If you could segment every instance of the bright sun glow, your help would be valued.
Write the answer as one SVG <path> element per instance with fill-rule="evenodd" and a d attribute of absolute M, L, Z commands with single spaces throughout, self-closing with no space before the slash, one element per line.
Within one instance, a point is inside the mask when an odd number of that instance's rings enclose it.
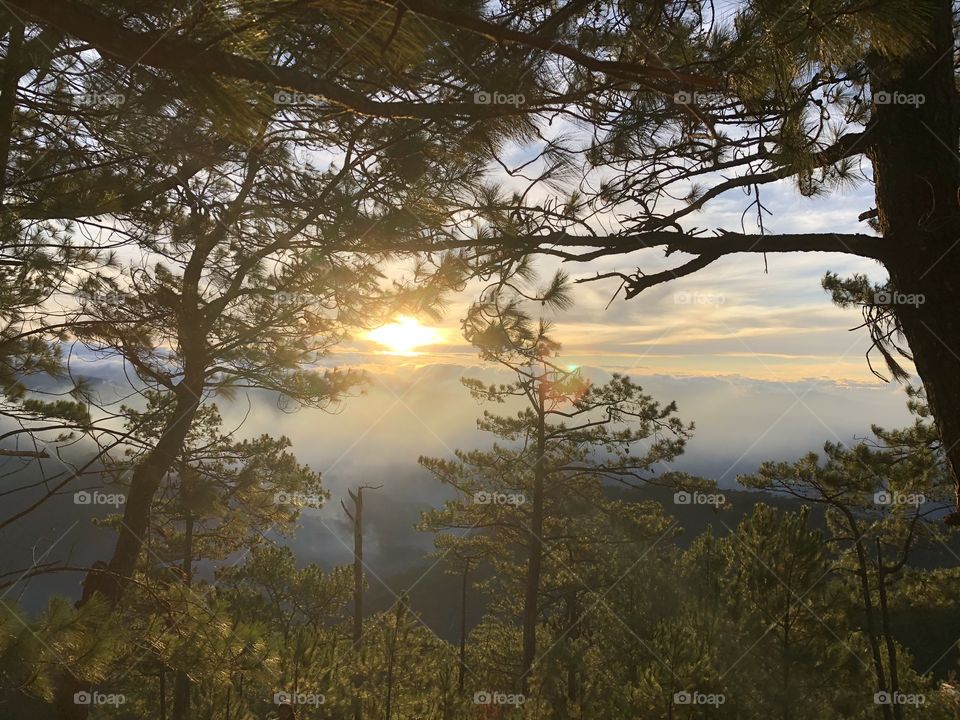
<path fill-rule="evenodd" d="M 413 317 L 399 316 L 395 322 L 383 326 L 372 331 L 367 334 L 368 338 L 384 346 L 392 353 L 406 355 L 413 355 L 416 347 L 442 342 L 443 338 L 442 333 L 435 328 L 425 326 Z"/>

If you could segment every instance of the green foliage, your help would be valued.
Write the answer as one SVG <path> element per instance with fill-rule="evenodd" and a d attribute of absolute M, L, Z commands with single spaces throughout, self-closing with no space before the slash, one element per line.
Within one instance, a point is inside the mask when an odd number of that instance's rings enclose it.
<path fill-rule="evenodd" d="M 34 695 L 48 701 L 52 701 L 56 680 L 66 669 L 89 682 L 98 683 L 110 677 L 111 663 L 129 639 L 123 627 L 110 621 L 108 609 L 100 602 L 92 602 L 77 610 L 64 598 L 56 596 L 51 598 L 46 609 L 38 618 L 31 619 L 4 602 L 2 606 L 3 617 L 0 635 L 0 682 L 6 690 Z"/>

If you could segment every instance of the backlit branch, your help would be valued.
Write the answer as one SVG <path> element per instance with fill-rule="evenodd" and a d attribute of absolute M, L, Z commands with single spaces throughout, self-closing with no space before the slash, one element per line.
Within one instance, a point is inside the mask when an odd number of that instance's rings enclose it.
<path fill-rule="evenodd" d="M 93 45 L 99 50 L 124 62 L 146 65 L 202 77 L 212 75 L 240 79 L 270 87 L 282 87 L 319 96 L 334 104 L 362 115 L 398 118 L 447 119 L 459 117 L 476 118 L 528 113 L 550 105 L 572 101 L 577 97 L 558 96 L 539 102 L 532 99 L 522 106 L 483 105 L 471 102 L 461 103 L 400 101 L 382 102 L 349 90 L 328 79 L 291 67 L 279 65 L 222 51 L 163 31 L 145 33 L 128 29 L 122 23 L 83 4 L 72 0 L 51 0 L 40 4 L 25 0 L 11 0 L 9 6 L 40 21 L 54 26 Z"/>

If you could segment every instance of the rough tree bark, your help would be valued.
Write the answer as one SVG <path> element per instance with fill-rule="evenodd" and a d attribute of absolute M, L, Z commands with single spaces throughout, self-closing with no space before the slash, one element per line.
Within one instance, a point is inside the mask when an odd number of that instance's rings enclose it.
<path fill-rule="evenodd" d="M 0 206 L 4 202 L 7 186 L 7 176 L 9 169 L 10 143 L 18 83 L 24 69 L 20 67 L 21 59 L 21 51 L 24 39 L 25 28 L 22 23 L 14 22 L 10 28 L 10 36 L 2 78 L 0 78 Z"/>
<path fill-rule="evenodd" d="M 936 0 L 936 12 L 930 17 L 926 44 L 917 44 L 912 54 L 896 62 L 872 63 L 874 97 L 881 92 L 922 97 L 922 104 L 893 103 L 876 105 L 868 155 L 872 160 L 879 225 L 889 247 L 885 263 L 894 288 L 900 293 L 923 295 L 923 304 L 895 306 L 934 416 L 955 483 L 960 488 L 960 315 L 956 310 L 960 295 L 960 205 L 960 163 L 958 159 L 958 106 L 953 64 L 952 8 L 950 0 Z M 954 513 L 948 520 L 954 524 L 960 523 L 960 514 Z"/>

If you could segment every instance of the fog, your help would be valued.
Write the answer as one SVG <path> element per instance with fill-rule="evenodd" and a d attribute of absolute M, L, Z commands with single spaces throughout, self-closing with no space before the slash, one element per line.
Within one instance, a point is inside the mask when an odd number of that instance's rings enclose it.
<path fill-rule="evenodd" d="M 363 394 L 346 400 L 332 412 L 304 408 L 290 413 L 265 393 L 248 393 L 230 401 L 218 400 L 227 428 L 241 425 L 238 435 L 249 436 L 265 433 L 288 436 L 299 460 L 322 472 L 332 498 L 323 509 L 305 511 L 295 535 L 287 540 L 301 562 L 314 562 L 325 567 L 351 562 L 352 534 L 339 501 L 356 485 L 382 485 L 382 489 L 367 492 L 365 510 L 365 556 L 372 585 L 423 562 L 432 545 L 432 537 L 413 528 L 423 510 L 440 504 L 451 493 L 417 465 L 418 456 L 451 456 L 455 448 L 486 447 L 492 439 L 476 429 L 476 419 L 484 407 L 472 399 L 459 380 L 465 375 L 491 382 L 510 381 L 507 371 L 456 364 L 414 364 L 375 368 Z M 763 459 L 790 460 L 829 441 L 849 443 L 869 434 L 870 423 L 896 427 L 910 421 L 901 387 L 879 383 L 855 384 L 822 380 L 775 382 L 733 376 L 719 377 L 653 375 L 632 377 L 660 402 L 677 401 L 679 417 L 697 426 L 685 454 L 663 469 L 682 470 L 716 480 L 721 487 L 735 487 L 737 473 L 752 472 Z M 8 549 L 6 572 L 26 568 L 35 562 L 66 561 L 81 566 L 106 557 L 112 545 L 113 531 L 93 526 L 92 519 L 99 510 L 73 504 L 72 493 L 90 483 L 75 481 L 45 507 L 41 512 L 17 522 L 0 535 Z M 81 573 L 63 573 L 22 583 L 16 588 L 26 606 L 34 608 L 53 590 L 77 596 Z M 106 395 L 124 387 L 109 367 L 100 366 L 99 391 Z M 6 502 L 8 515 L 23 506 L 33 495 L 20 493 Z M 595 367 L 581 370 L 593 382 L 604 382 L 611 374 Z M 26 480 L 22 475 L 7 477 L 5 487 Z M 46 464 L 47 472 L 61 470 L 52 459 Z"/>

